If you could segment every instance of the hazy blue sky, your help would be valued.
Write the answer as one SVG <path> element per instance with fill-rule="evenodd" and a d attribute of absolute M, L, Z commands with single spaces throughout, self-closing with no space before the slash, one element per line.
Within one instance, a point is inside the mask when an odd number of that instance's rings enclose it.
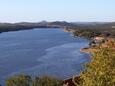
<path fill-rule="evenodd" d="M 115 21 L 115 0 L 0 0 L 0 22 L 21 22 L 26 21 L 35 22 L 45 20 L 50 21 L 54 21 L 58 20 L 63 21 L 97 21 Z"/>

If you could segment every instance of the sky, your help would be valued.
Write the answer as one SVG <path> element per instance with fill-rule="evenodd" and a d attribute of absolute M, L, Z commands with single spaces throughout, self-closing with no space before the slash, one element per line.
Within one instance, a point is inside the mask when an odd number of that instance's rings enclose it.
<path fill-rule="evenodd" d="M 0 0 L 0 22 L 37 22 L 45 20 L 48 21 L 60 21 L 77 22 L 106 22 L 115 21 L 115 0 Z"/>

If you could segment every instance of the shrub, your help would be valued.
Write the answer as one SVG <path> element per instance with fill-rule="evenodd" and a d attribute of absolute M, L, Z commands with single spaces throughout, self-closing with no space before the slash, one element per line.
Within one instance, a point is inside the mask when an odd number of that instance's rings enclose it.
<path fill-rule="evenodd" d="M 92 59 L 91 62 L 86 64 L 86 69 L 87 67 L 86 72 L 85 70 L 83 74 L 82 72 L 80 76 L 83 82 L 81 84 L 77 84 L 77 86 L 115 86 L 115 47 L 114 49 L 115 45 L 115 41 L 112 40 L 105 43 L 107 45 L 106 47 L 100 46 L 98 48 L 97 52 L 93 53 Z"/>
<path fill-rule="evenodd" d="M 6 85 L 9 86 L 61 86 L 62 82 L 61 80 L 51 77 L 46 77 L 48 76 L 42 77 L 37 77 L 34 79 L 33 80 L 30 76 L 22 75 L 18 75 L 20 76 L 16 76 L 12 77 L 6 81 Z"/>

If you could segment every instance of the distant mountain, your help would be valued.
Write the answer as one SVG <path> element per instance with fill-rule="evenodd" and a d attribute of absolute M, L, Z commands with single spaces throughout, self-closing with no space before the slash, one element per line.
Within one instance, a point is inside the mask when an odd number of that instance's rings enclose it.
<path fill-rule="evenodd" d="M 37 28 L 71 28 L 74 29 L 72 28 L 77 29 L 104 29 L 102 28 L 108 29 L 115 28 L 115 22 L 73 22 L 59 21 L 51 22 L 44 21 L 35 23 L 30 22 L 26 22 L 14 23 L 0 23 L 0 32 L 12 31 L 19 30 Z"/>

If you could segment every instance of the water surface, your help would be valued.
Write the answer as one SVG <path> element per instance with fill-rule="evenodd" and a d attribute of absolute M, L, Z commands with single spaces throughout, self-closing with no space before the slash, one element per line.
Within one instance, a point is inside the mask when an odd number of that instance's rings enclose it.
<path fill-rule="evenodd" d="M 18 74 L 24 74 L 24 73 L 35 76 L 37 75 L 40 76 L 45 75 L 49 75 L 64 79 L 80 73 L 81 70 L 83 70 L 82 64 L 85 62 L 89 61 L 88 55 L 84 54 L 79 51 L 80 49 L 85 47 L 88 46 L 88 40 L 80 38 L 74 38 L 71 33 L 65 32 L 61 29 L 57 29 L 51 28 L 52 29 L 47 29 L 43 28 L 45 29 L 40 29 L 26 30 L 20 31 L 8 32 L 0 34 L 0 81 L 1 81 L 9 77 L 10 76 Z"/>

